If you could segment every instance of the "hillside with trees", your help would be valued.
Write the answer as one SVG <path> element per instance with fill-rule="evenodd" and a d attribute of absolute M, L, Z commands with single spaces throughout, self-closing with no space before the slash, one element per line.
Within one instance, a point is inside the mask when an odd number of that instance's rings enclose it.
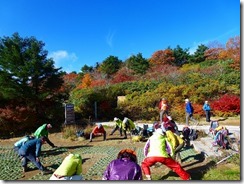
<path fill-rule="evenodd" d="M 1 102 L 0 111 L 0 132 L 8 131 L 16 133 L 21 129 L 26 130 L 32 129 L 42 123 L 47 121 L 52 123 L 57 127 L 61 127 L 64 121 L 64 103 L 73 103 L 75 106 L 76 120 L 78 124 L 90 119 L 101 121 L 109 121 L 116 117 L 122 117 L 127 116 L 134 120 L 157 121 L 159 117 L 157 103 L 161 97 L 166 98 L 170 106 L 170 113 L 174 119 L 180 122 L 184 120 L 184 99 L 189 97 L 195 110 L 194 115 L 197 119 L 204 116 L 202 105 L 206 99 L 210 102 L 214 115 L 224 117 L 240 115 L 240 36 L 230 38 L 225 45 L 215 42 L 204 45 L 200 44 L 194 53 L 190 55 L 189 48 L 181 48 L 178 44 L 175 49 L 170 47 L 153 52 L 150 58 L 144 58 L 142 53 L 134 54 L 124 61 L 115 56 L 109 56 L 100 63 L 96 63 L 94 67 L 86 65 L 82 67 L 79 73 L 74 72 L 70 73 L 62 72 L 61 68 L 55 69 L 53 59 L 47 58 L 47 52 L 43 49 L 44 43 L 33 38 L 22 38 L 16 33 L 11 37 L 0 38 L 0 86 L 1 90 L 0 97 Z M 118 96 L 124 96 L 124 101 L 118 103 Z"/>

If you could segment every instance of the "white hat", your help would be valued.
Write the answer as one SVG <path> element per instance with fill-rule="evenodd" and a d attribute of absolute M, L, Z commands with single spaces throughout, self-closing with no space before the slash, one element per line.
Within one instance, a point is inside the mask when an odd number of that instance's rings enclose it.
<path fill-rule="evenodd" d="M 102 124 L 100 123 L 97 125 L 99 129 L 102 127 Z"/>
<path fill-rule="evenodd" d="M 120 120 L 116 117 L 115 116 L 114 121 Z"/>
<path fill-rule="evenodd" d="M 155 131 L 157 134 L 164 135 L 163 132 L 165 132 L 165 129 L 161 128 L 157 128 Z"/>
<path fill-rule="evenodd" d="M 189 99 L 185 99 L 185 102 L 189 102 Z"/>

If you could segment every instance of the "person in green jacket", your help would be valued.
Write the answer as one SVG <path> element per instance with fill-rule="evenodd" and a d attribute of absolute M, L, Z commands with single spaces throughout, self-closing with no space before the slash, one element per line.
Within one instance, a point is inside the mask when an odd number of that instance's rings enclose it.
<path fill-rule="evenodd" d="M 47 131 L 52 128 L 52 125 L 50 124 L 44 124 L 38 128 L 34 133 L 34 135 L 36 138 L 45 137 L 46 139 L 46 141 L 52 148 L 57 147 L 49 140 L 48 135 L 49 132 Z"/>
<path fill-rule="evenodd" d="M 125 134 L 124 138 L 127 139 L 127 133 L 126 135 L 127 130 L 130 131 L 131 134 L 134 134 L 135 129 L 135 125 L 133 121 L 130 119 L 126 117 L 124 117 L 122 124 L 122 128 L 124 132 L 124 136 Z"/>
<path fill-rule="evenodd" d="M 83 180 L 83 178 L 81 174 L 82 172 L 82 159 L 80 155 L 78 154 L 69 154 L 69 155 L 65 157 L 65 158 L 61 164 L 57 169 L 52 175 L 49 180 Z"/>

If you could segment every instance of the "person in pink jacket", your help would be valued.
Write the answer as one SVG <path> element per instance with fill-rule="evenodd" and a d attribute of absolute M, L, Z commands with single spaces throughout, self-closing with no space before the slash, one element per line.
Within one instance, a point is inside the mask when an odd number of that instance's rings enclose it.
<path fill-rule="evenodd" d="M 174 151 L 172 145 L 167 141 L 167 137 L 166 136 L 161 128 L 158 128 L 150 138 L 149 138 L 144 147 L 144 156 L 146 157 L 142 162 L 141 167 L 143 172 L 148 180 L 151 180 L 151 174 L 150 167 L 159 162 L 165 165 L 171 169 L 177 174 L 179 175 L 181 179 L 186 180 L 190 180 L 190 176 L 181 166 L 181 165 L 172 158 L 174 155 Z"/>

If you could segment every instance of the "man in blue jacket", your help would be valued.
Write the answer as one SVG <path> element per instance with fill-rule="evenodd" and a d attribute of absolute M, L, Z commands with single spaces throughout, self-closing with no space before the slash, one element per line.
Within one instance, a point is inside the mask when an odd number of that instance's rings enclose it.
<path fill-rule="evenodd" d="M 185 104 L 186 118 L 186 125 L 189 126 L 189 119 L 193 121 L 197 124 L 197 122 L 193 117 L 194 110 L 189 100 L 190 99 L 185 99 Z"/>
<path fill-rule="evenodd" d="M 46 170 L 45 170 L 43 166 L 40 161 L 39 157 L 41 152 L 41 145 L 45 143 L 46 139 L 45 137 L 40 137 L 42 138 L 37 138 L 27 141 L 26 143 L 22 145 L 18 151 L 19 155 L 22 157 L 21 162 L 23 169 L 24 173 L 25 172 L 27 171 L 27 167 L 28 161 L 31 161 L 40 171 L 41 169 L 42 174 L 47 174 L 51 172 Z"/>

